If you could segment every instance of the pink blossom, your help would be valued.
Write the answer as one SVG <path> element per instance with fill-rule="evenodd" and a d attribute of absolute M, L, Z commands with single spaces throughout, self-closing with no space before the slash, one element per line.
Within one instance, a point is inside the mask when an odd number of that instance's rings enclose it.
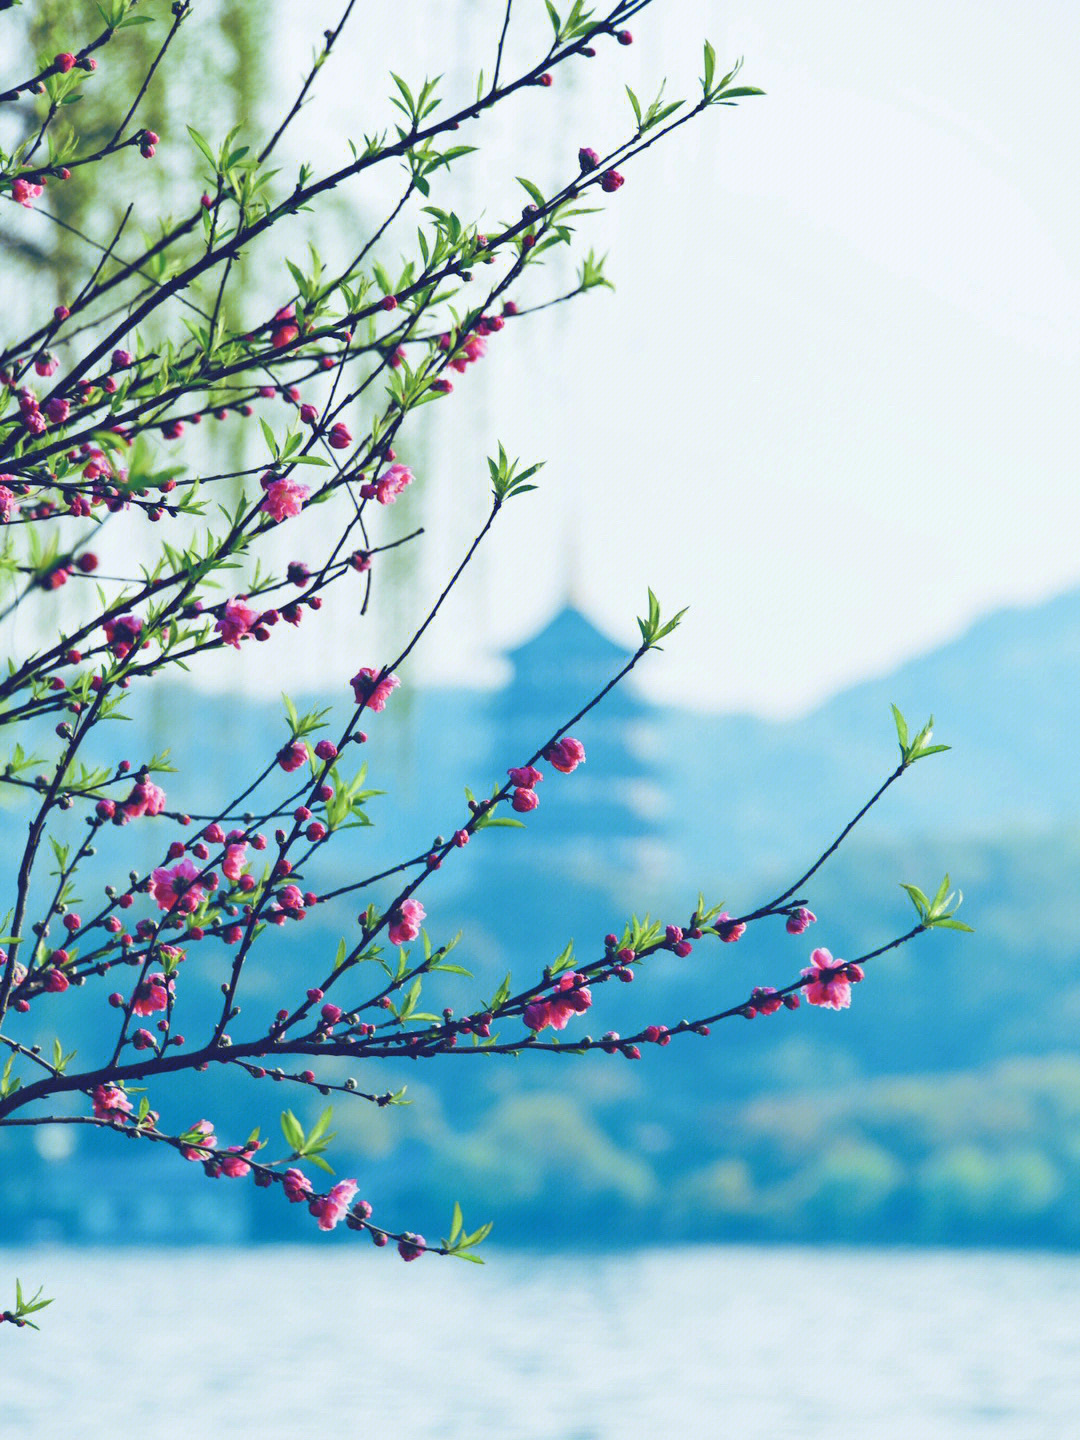
<path fill-rule="evenodd" d="M 554 742 L 545 749 L 544 756 L 554 768 L 563 773 L 571 773 L 577 766 L 585 761 L 584 747 L 580 741 L 568 736 Z"/>
<path fill-rule="evenodd" d="M 318 1225 L 321 1230 L 330 1231 L 344 1218 L 358 1188 L 357 1182 L 353 1179 L 345 1179 L 336 1184 L 326 1196 L 316 1197 L 309 1203 L 309 1212 L 317 1217 Z"/>
<path fill-rule="evenodd" d="M 755 1012 L 766 1016 L 774 1013 L 783 1007 L 783 999 L 778 994 L 775 987 L 755 987 L 751 994 L 751 1007 Z"/>
<path fill-rule="evenodd" d="M 241 595 L 227 602 L 222 615 L 214 627 L 222 636 L 225 643 L 238 649 L 240 641 L 254 626 L 258 620 L 259 614 L 244 604 L 246 597 Z"/>
<path fill-rule="evenodd" d="M 554 994 L 548 999 L 536 999 L 526 1007 L 523 1017 L 527 1026 L 535 1031 L 540 1031 L 550 1025 L 557 1030 L 563 1030 L 573 1015 L 584 1013 L 592 1004 L 591 992 L 583 983 L 585 977 L 581 975 L 565 975 L 559 981 Z"/>
<path fill-rule="evenodd" d="M 267 485 L 265 498 L 259 509 L 269 514 L 277 522 L 300 513 L 304 503 L 310 495 L 310 488 L 286 478 L 280 478 Z"/>
<path fill-rule="evenodd" d="M 166 796 L 163 790 L 147 778 L 138 781 L 129 796 L 121 805 L 121 809 L 127 818 L 136 818 L 144 815 L 155 816 L 161 813 L 166 802 Z"/>
<path fill-rule="evenodd" d="M 13 182 L 11 191 L 12 199 L 27 208 L 31 208 L 31 200 L 38 197 L 42 192 L 42 187 L 27 180 L 20 176 Z"/>
<path fill-rule="evenodd" d="M 810 924 L 815 923 L 817 917 L 810 911 L 804 907 L 799 907 L 788 916 L 786 923 L 786 929 L 789 934 L 796 935 L 803 934 Z"/>
<path fill-rule="evenodd" d="M 349 682 L 353 687 L 356 703 L 376 712 L 382 711 L 394 689 L 401 683 L 396 675 L 386 675 L 377 680 L 378 672 L 369 667 L 362 667 Z"/>
<path fill-rule="evenodd" d="M 416 939 L 423 921 L 426 917 L 426 911 L 420 902 L 411 898 L 404 901 L 391 913 L 388 934 L 391 944 L 401 945 Z"/>
<path fill-rule="evenodd" d="M 543 774 L 531 765 L 521 767 L 510 767 L 507 772 L 513 785 L 517 787 L 532 789 L 538 783 L 544 779 Z"/>
<path fill-rule="evenodd" d="M 412 471 L 404 465 L 395 464 L 375 482 L 374 488 L 376 501 L 383 505 L 391 504 L 414 479 Z"/>
<path fill-rule="evenodd" d="M 722 912 L 715 920 L 715 928 L 721 940 L 726 943 L 737 942 L 745 932 L 746 927 L 745 923 L 733 920 L 727 912 Z"/>
<path fill-rule="evenodd" d="M 200 871 L 190 859 L 184 859 L 172 869 L 158 868 L 152 872 L 152 894 L 159 907 L 166 911 L 176 908 L 183 914 L 193 913 L 203 901 L 205 892 Z"/>
<path fill-rule="evenodd" d="M 181 1154 L 190 1161 L 203 1161 L 210 1158 L 210 1150 L 217 1147 L 217 1138 L 214 1132 L 213 1122 L 207 1119 L 201 1119 L 193 1124 L 187 1133 L 193 1136 L 198 1135 L 204 1140 L 207 1148 L 203 1148 L 199 1145 L 181 1145 Z"/>
<path fill-rule="evenodd" d="M 294 1168 L 287 1169 L 282 1181 L 285 1194 L 290 1203 L 298 1203 L 307 1199 L 311 1192 L 311 1182 L 302 1172 Z"/>
<path fill-rule="evenodd" d="M 843 961 L 835 961 L 828 949 L 814 949 L 811 955 L 812 967 L 804 968 L 801 974 L 812 982 L 804 987 L 807 999 L 810 1004 L 837 1010 L 850 1007 L 851 993 L 851 983 Z"/>
<path fill-rule="evenodd" d="M 288 884 L 279 892 L 277 897 L 280 904 L 284 909 L 292 913 L 304 914 L 304 894 L 295 884 Z"/>
<path fill-rule="evenodd" d="M 539 801 L 535 791 L 530 788 L 518 787 L 514 791 L 511 803 L 514 810 L 521 813 L 527 813 L 537 808 Z"/>
<path fill-rule="evenodd" d="M 251 1168 L 247 1161 L 246 1157 L 250 1152 L 239 1146 L 229 1146 L 227 1155 L 220 1160 L 222 1174 L 229 1178 L 242 1178 L 249 1173 Z"/>
<path fill-rule="evenodd" d="M 280 767 L 287 772 L 291 772 L 301 767 L 308 759 L 307 745 L 302 741 L 296 738 L 277 752 L 277 760 Z"/>
<path fill-rule="evenodd" d="M 222 863 L 222 870 L 228 880 L 235 882 L 239 879 L 246 861 L 247 845 L 243 842 L 238 842 L 227 845 L 224 859 Z"/>
<path fill-rule="evenodd" d="M 343 423 L 338 422 L 331 427 L 328 437 L 330 445 L 336 449 L 347 449 L 352 443 L 351 433 Z"/>
<path fill-rule="evenodd" d="M 549 1019 L 547 1002 L 542 999 L 534 999 L 525 1009 L 523 1015 L 524 1022 L 528 1028 L 536 1032 L 540 1032 L 550 1023 Z"/>
<path fill-rule="evenodd" d="M 547 1004 L 548 1021 L 555 1030 L 563 1030 L 573 1015 L 582 1013 L 590 1007 L 592 1002 L 591 992 L 586 988 L 565 989 L 550 998 Z"/>
<path fill-rule="evenodd" d="M 123 658 L 139 641 L 143 625 L 142 618 L 129 614 L 104 621 L 103 627 L 107 643 L 117 658 Z"/>
<path fill-rule="evenodd" d="M 169 997 L 175 992 L 175 981 L 170 977 L 167 981 L 163 973 L 157 972 L 149 975 L 137 986 L 131 1007 L 132 1013 L 144 1017 L 160 1011 L 166 1010 Z"/>
<path fill-rule="evenodd" d="M 11 509 L 15 498 L 14 494 L 6 485 L 0 484 L 0 523 L 6 523 L 9 518 Z"/>
<path fill-rule="evenodd" d="M 91 1094 L 95 1118 L 119 1123 L 128 1114 L 132 1111 L 132 1103 L 123 1090 L 112 1084 L 102 1084 L 95 1087 Z"/>

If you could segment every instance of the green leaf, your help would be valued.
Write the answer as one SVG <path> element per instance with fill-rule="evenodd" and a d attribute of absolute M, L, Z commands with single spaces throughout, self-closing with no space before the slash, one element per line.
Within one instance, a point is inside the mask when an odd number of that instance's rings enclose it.
<path fill-rule="evenodd" d="M 767 92 L 755 87 L 736 87 L 731 89 L 718 92 L 713 98 L 717 102 L 724 103 L 740 98 L 762 96 Z"/>
<path fill-rule="evenodd" d="M 929 900 L 919 887 L 901 882 L 901 886 L 907 893 L 921 917 L 925 918 L 930 908 Z"/>
<path fill-rule="evenodd" d="M 328 1129 L 333 1113 L 333 1106 L 327 1106 L 320 1115 L 313 1128 L 308 1132 L 305 1143 L 307 1145 L 322 1138 Z"/>
<path fill-rule="evenodd" d="M 706 40 L 704 46 L 704 68 L 703 89 L 706 95 L 711 90 L 715 71 L 716 56 L 713 46 Z"/>
<path fill-rule="evenodd" d="M 216 172 L 218 168 L 217 160 L 211 148 L 205 138 L 197 131 L 192 126 L 188 125 L 187 130 L 192 139 Z"/>
<path fill-rule="evenodd" d="M 304 1146 L 304 1132 L 298 1120 L 291 1110 L 285 1110 L 281 1116 L 281 1127 L 286 1142 L 294 1153 L 298 1153 Z"/>
<path fill-rule="evenodd" d="M 896 727 L 899 742 L 901 750 L 906 752 L 908 745 L 909 735 L 907 723 L 904 717 L 896 705 L 894 703 L 891 707 Z"/>
<path fill-rule="evenodd" d="M 543 210 L 546 202 L 542 193 L 531 181 L 519 176 L 516 178 L 537 205 L 539 209 Z"/>
<path fill-rule="evenodd" d="M 949 892 L 950 884 L 950 878 L 947 871 L 931 903 L 931 910 L 937 910 L 943 907 Z"/>

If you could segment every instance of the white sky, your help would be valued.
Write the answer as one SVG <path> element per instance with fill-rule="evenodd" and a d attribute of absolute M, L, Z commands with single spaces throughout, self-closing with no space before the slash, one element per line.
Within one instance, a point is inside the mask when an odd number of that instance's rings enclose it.
<path fill-rule="evenodd" d="M 634 46 L 607 45 L 573 77 L 517 98 L 463 183 L 489 203 L 488 222 L 513 215 L 524 199 L 511 177 L 524 173 L 548 189 L 567 178 L 579 145 L 612 146 L 627 122 L 624 81 L 646 95 L 667 75 L 669 96 L 693 95 L 706 34 L 723 62 L 745 55 L 744 79 L 769 95 L 706 115 L 626 168 L 626 183 L 601 214 L 581 221 L 581 247 L 607 251 L 617 294 L 600 291 L 492 338 L 488 360 L 456 380 L 454 397 L 437 405 L 426 450 L 412 450 L 421 482 L 387 522 L 429 526 L 414 574 L 361 633 L 340 606 L 337 627 L 311 622 L 285 642 L 245 649 L 244 679 L 319 684 L 390 657 L 485 516 L 486 456 L 501 438 L 512 455 L 547 460 L 540 491 L 507 507 L 494 535 L 412 663 L 412 680 L 488 684 L 500 677 L 498 652 L 534 631 L 568 595 L 610 636 L 632 646 L 649 584 L 668 610 L 690 605 L 685 626 L 647 666 L 646 690 L 684 705 L 785 716 L 952 637 L 987 609 L 1044 598 L 1080 583 L 1077 260 L 1080 12 L 1074 5 L 880 0 L 872 6 L 756 0 L 754 5 L 662 0 L 634 21 Z M 344 139 L 389 123 L 386 72 L 444 72 L 448 104 L 470 92 L 480 63 L 489 68 L 500 4 L 428 4 L 363 6 L 352 40 L 323 72 L 324 100 L 305 115 L 296 153 L 335 164 Z M 336 18 L 337 5 L 315 0 L 287 9 L 291 37 L 279 47 L 283 102 L 292 96 L 311 37 Z M 519 0 L 521 38 L 547 39 L 541 0 Z M 303 518 L 283 527 L 282 550 L 303 555 Z M 432 195 L 473 218 L 452 179 Z M 539 299 L 557 285 L 551 273 L 528 292 Z"/>

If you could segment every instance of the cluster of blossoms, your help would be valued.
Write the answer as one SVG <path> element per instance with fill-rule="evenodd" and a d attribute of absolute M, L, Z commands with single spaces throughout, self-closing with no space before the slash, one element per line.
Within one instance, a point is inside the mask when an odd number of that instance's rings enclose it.
<path fill-rule="evenodd" d="M 561 977 L 551 997 L 535 999 L 525 1008 L 523 1016 L 526 1026 L 537 1033 L 549 1026 L 562 1032 L 573 1015 L 584 1013 L 592 1005 L 592 996 L 583 974 L 575 973 Z"/>
<path fill-rule="evenodd" d="M 143 625 L 142 618 L 129 614 L 106 620 L 103 625 L 106 641 L 115 658 L 123 659 L 139 644 Z"/>
<path fill-rule="evenodd" d="M 326 1231 L 332 1230 L 345 1216 L 358 1188 L 356 1179 L 346 1179 L 335 1184 L 327 1195 L 315 1198 L 309 1202 L 309 1211 L 316 1217 L 319 1229 Z"/>
<path fill-rule="evenodd" d="M 360 486 L 361 498 L 372 499 L 383 505 L 392 504 L 396 499 L 413 480 L 414 476 L 409 468 L 401 464 L 393 464 L 385 473 L 373 482 L 366 482 Z"/>
<path fill-rule="evenodd" d="M 125 1092 L 114 1084 L 98 1084 L 91 1093 L 94 1118 L 120 1124 L 132 1110 L 132 1104 Z"/>
<path fill-rule="evenodd" d="M 448 331 L 438 336 L 437 345 L 444 354 L 454 352 L 448 366 L 459 373 L 464 373 L 468 366 L 483 358 L 487 352 L 487 337 L 503 329 L 506 319 L 501 315 L 479 317 L 472 332 L 462 340 L 456 340 Z M 486 237 L 478 236 L 478 242 L 482 247 L 486 245 Z M 449 382 L 443 381 L 443 390 L 449 389 Z M 433 388 L 439 383 L 434 381 Z"/>
<path fill-rule="evenodd" d="M 405 900 L 391 912 L 388 928 L 388 938 L 392 944 L 403 945 L 416 939 L 426 915 L 425 909 L 421 902 L 411 898 Z"/>
<path fill-rule="evenodd" d="M 544 779 L 542 772 L 532 765 L 520 767 L 509 767 L 508 772 L 514 791 L 511 801 L 512 807 L 520 813 L 526 813 L 537 808 L 539 801 L 535 786 Z M 547 746 L 542 753 L 545 760 L 561 773 L 570 773 L 586 760 L 583 744 L 574 737 L 565 737 Z"/>
<path fill-rule="evenodd" d="M 240 641 L 253 631 L 260 618 L 260 613 L 246 605 L 246 596 L 240 595 L 228 601 L 214 627 L 216 632 L 220 633 L 224 642 L 239 650 Z"/>
<path fill-rule="evenodd" d="M 116 808 L 113 817 L 115 823 L 123 824 L 130 820 L 144 816 L 157 816 L 163 812 L 166 801 L 165 791 L 145 776 L 137 780 L 129 796 Z"/>

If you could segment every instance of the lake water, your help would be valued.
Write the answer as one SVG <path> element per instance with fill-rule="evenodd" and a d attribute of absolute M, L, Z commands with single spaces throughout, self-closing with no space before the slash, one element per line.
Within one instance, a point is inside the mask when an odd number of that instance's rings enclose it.
<path fill-rule="evenodd" d="M 313 1248 L 0 1252 L 1 1294 L 13 1289 L 14 1275 L 56 1297 L 39 1334 L 6 1326 L 0 1334 L 0 1411 L 3 1433 L 41 1440 L 139 1436 L 141 1440 L 179 1440 L 208 1433 L 226 1440 L 284 1440 L 310 1434 L 425 1440 L 543 1437 L 547 1440 L 731 1436 L 741 1440 L 839 1440 L 1057 1440 L 1080 1431 L 1080 1257 L 1008 1253 L 701 1246 L 581 1257 L 491 1250 L 484 1268 L 430 1258 L 410 1265 L 358 1245 Z"/>

